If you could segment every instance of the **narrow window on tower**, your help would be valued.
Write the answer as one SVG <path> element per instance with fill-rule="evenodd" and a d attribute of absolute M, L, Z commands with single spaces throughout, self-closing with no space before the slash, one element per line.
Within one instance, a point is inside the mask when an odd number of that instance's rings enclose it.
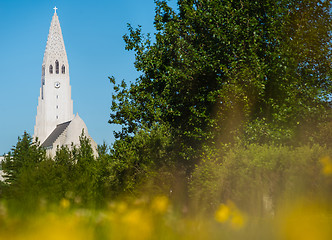
<path fill-rule="evenodd" d="M 66 66 L 62 65 L 62 74 L 65 74 L 65 67 Z"/>
<path fill-rule="evenodd" d="M 57 59 L 55 62 L 56 72 L 56 74 L 59 74 L 59 63 Z"/>
<path fill-rule="evenodd" d="M 49 68 L 49 73 L 52 74 L 53 74 L 53 66 L 51 64 Z"/>

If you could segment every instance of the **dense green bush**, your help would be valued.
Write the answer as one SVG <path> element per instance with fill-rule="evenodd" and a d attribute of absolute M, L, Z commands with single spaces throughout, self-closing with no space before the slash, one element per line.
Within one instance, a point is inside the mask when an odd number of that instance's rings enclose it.
<path fill-rule="evenodd" d="M 197 166 L 193 174 L 193 179 L 191 183 L 191 192 L 192 200 L 195 206 L 200 206 L 209 210 L 215 210 L 215 207 L 222 202 L 226 202 L 230 200 L 234 202 L 243 209 L 252 214 L 260 216 L 269 213 L 273 213 L 280 205 L 284 205 L 289 200 L 300 197 L 306 197 L 313 198 L 318 195 L 332 196 L 328 189 L 330 189 L 331 181 L 322 174 L 322 165 L 320 161 L 324 156 L 332 156 L 332 149 L 317 145 L 311 146 L 303 146 L 295 148 L 285 146 L 265 145 L 257 145 L 253 144 L 246 147 L 235 147 L 231 149 L 223 155 L 204 156 L 201 163 Z"/>

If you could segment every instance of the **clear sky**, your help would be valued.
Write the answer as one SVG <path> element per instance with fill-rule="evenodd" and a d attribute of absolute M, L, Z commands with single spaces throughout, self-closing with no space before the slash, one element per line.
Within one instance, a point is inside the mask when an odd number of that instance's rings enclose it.
<path fill-rule="evenodd" d="M 154 33 L 153 22 L 155 6 L 154 0 L 97 0 L 91 1 L 79 0 L 36 0 L 32 1 L 20 0 L 0 0 L 0 130 L 0 155 L 7 153 L 25 130 L 33 136 L 41 78 L 41 67 L 49 29 L 55 6 L 58 8 L 57 12 L 60 22 L 70 67 L 70 81 L 74 106 L 74 113 L 78 113 L 85 122 L 91 135 L 98 144 L 106 143 L 110 144 L 114 141 L 113 132 L 117 127 L 108 124 L 111 102 L 112 87 L 107 76 L 115 76 L 117 81 L 134 81 L 139 75 L 133 65 L 135 53 L 126 51 L 122 36 L 127 33 L 127 22 L 134 26 L 141 25 L 145 33 Z M 171 0 L 171 5 L 175 5 L 177 1 Z"/>

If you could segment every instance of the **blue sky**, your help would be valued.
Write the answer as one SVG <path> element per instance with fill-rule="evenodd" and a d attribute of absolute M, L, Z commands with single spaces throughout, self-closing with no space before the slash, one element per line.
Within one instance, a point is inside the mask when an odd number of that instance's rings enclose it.
<path fill-rule="evenodd" d="M 35 123 L 40 85 L 42 61 L 51 20 L 56 6 L 61 26 L 70 68 L 70 80 L 74 105 L 74 113 L 78 113 L 85 122 L 91 135 L 98 144 L 105 142 L 110 145 L 114 140 L 113 132 L 117 127 L 108 124 L 110 111 L 112 88 L 107 76 L 115 76 L 117 81 L 133 81 L 139 76 L 134 67 L 134 53 L 126 51 L 122 36 L 127 33 L 127 22 L 134 26 L 141 25 L 145 33 L 154 33 L 153 22 L 155 5 L 153 0 L 97 0 L 93 1 L 43 0 L 26 1 L 22 0 L 0 0 L 0 90 L 0 155 L 7 153 L 16 142 L 18 137 L 26 131 L 32 135 Z M 171 5 L 175 5 L 177 1 L 171 0 Z"/>

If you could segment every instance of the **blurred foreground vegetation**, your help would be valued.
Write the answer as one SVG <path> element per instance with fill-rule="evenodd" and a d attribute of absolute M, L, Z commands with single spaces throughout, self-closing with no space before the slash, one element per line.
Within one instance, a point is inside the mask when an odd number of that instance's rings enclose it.
<path fill-rule="evenodd" d="M 124 36 L 127 50 L 133 50 L 136 55 L 135 67 L 142 75 L 130 84 L 110 78 L 114 90 L 109 123 L 122 125 L 121 131 L 115 132 L 116 140 L 112 146 L 99 145 L 98 156 L 94 156 L 88 139 L 82 134 L 80 146 L 59 147 L 53 160 L 26 132 L 4 159 L 2 166 L 6 180 L 0 183 L 0 239 L 240 239 L 331 239 L 332 211 L 330 203 L 332 199 L 332 167 L 331 56 L 331 1 L 307 0 L 256 1 L 178 0 L 178 10 L 171 9 L 165 1 L 156 1 L 155 39 L 142 33 L 141 26 L 135 29 L 129 25 L 129 34 Z"/>
<path fill-rule="evenodd" d="M 233 146 L 229 149 L 204 153 L 193 171 L 190 179 L 184 179 L 185 174 L 182 169 L 156 168 L 153 162 L 134 162 L 139 152 L 124 152 L 130 161 L 120 163 L 113 151 L 107 151 L 106 146 L 99 146 L 99 157 L 94 157 L 88 140 L 82 134 L 80 147 L 71 149 L 65 147 L 59 148 L 54 159 L 47 158 L 44 150 L 34 143 L 28 134 L 24 134 L 2 164 L 7 175 L 6 182 L 0 184 L 0 239 L 331 239 L 332 207 L 330 203 L 332 198 L 332 148 L 315 144 L 296 147 L 264 145 Z M 150 151 L 156 150 L 154 145 Z"/>

